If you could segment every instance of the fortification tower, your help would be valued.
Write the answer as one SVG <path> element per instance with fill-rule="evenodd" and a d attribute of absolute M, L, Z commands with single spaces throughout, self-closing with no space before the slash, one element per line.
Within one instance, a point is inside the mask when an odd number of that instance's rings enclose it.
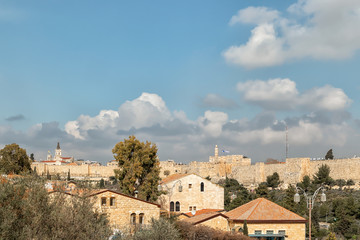
<path fill-rule="evenodd" d="M 62 159 L 61 156 L 61 151 L 60 144 L 58 141 L 57 146 L 57 148 L 55 150 L 55 155 L 54 160 L 61 160 Z"/>

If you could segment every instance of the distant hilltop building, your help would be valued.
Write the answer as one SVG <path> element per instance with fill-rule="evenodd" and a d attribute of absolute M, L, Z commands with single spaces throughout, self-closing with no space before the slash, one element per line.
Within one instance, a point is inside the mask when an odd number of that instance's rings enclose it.
<path fill-rule="evenodd" d="M 209 156 L 209 162 L 212 163 L 238 163 L 241 165 L 251 165 L 251 159 L 243 155 L 225 155 L 219 156 L 219 150 L 217 144 L 215 147 L 215 152 L 214 156 Z M 228 153 L 229 153 L 228 151 L 224 150 L 221 152 Z"/>
<path fill-rule="evenodd" d="M 47 160 L 41 162 L 50 165 L 59 165 L 66 164 L 74 162 L 74 157 L 62 157 L 62 153 L 61 151 L 60 144 L 58 141 L 55 151 L 55 155 L 53 158 L 50 151 L 48 151 Z"/>

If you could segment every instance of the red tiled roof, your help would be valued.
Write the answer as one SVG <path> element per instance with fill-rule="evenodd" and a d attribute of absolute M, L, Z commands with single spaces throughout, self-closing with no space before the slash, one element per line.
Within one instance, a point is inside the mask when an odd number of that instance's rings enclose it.
<path fill-rule="evenodd" d="M 191 212 L 183 213 L 183 215 L 185 215 L 189 217 L 197 216 L 203 214 L 205 214 L 215 212 L 220 212 L 225 210 L 221 209 L 202 209 L 197 211 L 196 211 L 195 215 L 191 215 L 193 214 Z"/>
<path fill-rule="evenodd" d="M 182 220 L 189 223 L 190 223 L 194 225 L 201 223 L 213 218 L 220 216 L 225 218 L 229 218 L 227 216 L 221 213 L 217 212 L 209 212 L 211 213 L 207 213 L 199 215 L 189 218 Z"/>
<path fill-rule="evenodd" d="M 163 184 L 165 184 L 176 180 L 184 177 L 188 175 L 191 175 L 189 174 L 173 174 L 165 178 L 160 182 Z"/>
<path fill-rule="evenodd" d="M 248 223 L 254 222 L 252 223 L 259 222 L 257 223 L 264 222 L 262 223 L 269 222 L 301 222 L 305 223 L 307 220 L 304 218 L 276 204 L 264 198 L 259 198 L 252 201 L 224 214 L 229 217 L 230 220 L 242 222 L 246 219 Z"/>
<path fill-rule="evenodd" d="M 72 157 L 60 157 L 63 159 L 72 159 Z"/>

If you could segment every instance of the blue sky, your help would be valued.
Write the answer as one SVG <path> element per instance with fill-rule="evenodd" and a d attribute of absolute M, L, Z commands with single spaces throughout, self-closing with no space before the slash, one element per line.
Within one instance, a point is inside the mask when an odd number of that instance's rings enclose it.
<path fill-rule="evenodd" d="M 328 149 L 333 148 L 336 157 L 350 157 L 358 153 L 359 131 L 359 70 L 360 4 L 356 1 L 316 0 L 294 1 L 75 1 L 0 1 L 0 83 L 2 87 L 0 121 L 0 146 L 16 142 L 40 159 L 44 159 L 48 150 L 53 150 L 59 140 L 66 155 L 104 162 L 112 158 L 111 148 L 132 133 L 142 140 L 148 140 L 158 144 L 160 160 L 173 159 L 178 162 L 206 161 L 216 144 L 234 154 L 245 154 L 256 162 L 270 157 L 284 160 L 285 126 L 289 128 L 289 157 L 323 157 Z"/>

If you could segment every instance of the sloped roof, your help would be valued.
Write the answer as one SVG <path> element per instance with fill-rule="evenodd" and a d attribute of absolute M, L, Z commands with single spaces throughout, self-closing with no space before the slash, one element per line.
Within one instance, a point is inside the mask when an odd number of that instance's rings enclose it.
<path fill-rule="evenodd" d="M 93 190 L 93 192 L 92 192 L 87 196 L 90 197 L 106 192 L 112 192 L 112 193 L 120 195 L 126 197 L 136 200 L 144 202 L 150 204 L 154 205 L 160 208 L 160 205 L 158 204 L 147 201 L 131 196 L 121 193 L 118 192 L 113 190 L 107 189 L 101 189 L 97 190 Z"/>
<path fill-rule="evenodd" d="M 295 222 L 304 223 L 308 220 L 268 200 L 264 198 L 259 198 L 252 201 L 228 212 L 224 214 L 229 217 L 229 219 L 233 221 L 242 222 L 246 219 L 248 223 L 258 223 L 263 222 L 261 223 L 280 222 L 289 222 L 287 223 Z"/>
<path fill-rule="evenodd" d="M 191 212 L 183 213 L 181 214 L 186 216 L 189 217 L 198 216 L 198 215 L 210 213 L 217 212 L 221 212 L 225 210 L 221 209 L 200 209 L 202 210 L 197 210 L 195 214 L 196 215 L 192 215 L 192 213 Z"/>
<path fill-rule="evenodd" d="M 225 215 L 221 213 L 217 212 L 209 212 L 211 213 L 207 213 L 199 215 L 189 218 L 187 218 L 183 220 L 182 221 L 190 223 L 194 225 L 201 223 L 216 217 L 220 216 L 227 219 L 228 217 Z"/>
<path fill-rule="evenodd" d="M 163 184 L 164 184 L 177 180 L 186 176 L 191 175 L 189 174 L 173 174 L 165 178 L 160 182 Z"/>

